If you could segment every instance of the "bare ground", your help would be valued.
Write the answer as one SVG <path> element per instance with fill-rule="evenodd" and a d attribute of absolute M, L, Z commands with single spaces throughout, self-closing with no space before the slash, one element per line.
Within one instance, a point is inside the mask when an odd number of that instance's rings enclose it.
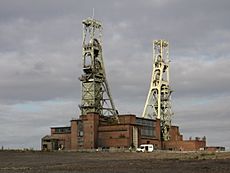
<path fill-rule="evenodd" d="M 3 173 L 64 173 L 72 173 L 76 172 L 87 173 L 91 173 L 95 172 L 102 173 L 148 173 L 152 172 L 157 173 L 170 173 L 174 172 L 179 173 L 230 173 L 230 152 L 216 153 L 199 152 L 197 153 L 185 153 L 163 152 L 144 153 L 126 152 L 113 153 L 107 152 L 88 153 L 78 152 L 30 152 L 8 151 L 0 151 L 0 172 Z"/>

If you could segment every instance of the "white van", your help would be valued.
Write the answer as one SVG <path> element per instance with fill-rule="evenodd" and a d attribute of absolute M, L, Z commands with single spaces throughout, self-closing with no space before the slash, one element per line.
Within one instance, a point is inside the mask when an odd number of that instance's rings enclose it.
<path fill-rule="evenodd" d="M 154 150 L 154 146 L 151 144 L 143 144 L 141 145 L 140 146 L 140 147 L 135 150 L 138 152 L 153 152 Z"/>

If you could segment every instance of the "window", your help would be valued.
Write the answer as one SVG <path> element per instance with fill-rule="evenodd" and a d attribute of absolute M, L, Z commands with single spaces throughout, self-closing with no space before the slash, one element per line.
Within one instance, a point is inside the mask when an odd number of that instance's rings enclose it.
<path fill-rule="evenodd" d="M 79 131 L 78 135 L 79 137 L 83 137 L 83 131 Z"/>
<path fill-rule="evenodd" d="M 136 120 L 136 124 L 139 125 L 143 126 L 141 128 L 141 134 L 142 136 L 151 137 L 155 137 L 156 135 L 155 129 L 156 123 L 154 120 L 145 119 L 141 118 L 137 118 Z"/>
<path fill-rule="evenodd" d="M 69 127 L 61 127 L 59 128 L 55 128 L 55 133 L 70 133 L 71 132 L 71 128 Z"/>

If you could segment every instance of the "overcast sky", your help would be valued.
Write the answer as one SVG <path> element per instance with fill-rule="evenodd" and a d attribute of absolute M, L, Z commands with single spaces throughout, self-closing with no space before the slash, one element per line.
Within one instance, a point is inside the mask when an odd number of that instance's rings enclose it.
<path fill-rule="evenodd" d="M 156 39 L 167 39 L 170 43 L 170 53 L 171 65 L 170 69 L 171 87 L 174 91 L 172 95 L 173 109 L 173 124 L 178 125 L 185 139 L 197 136 L 201 137 L 206 136 L 208 145 L 218 145 L 230 148 L 230 24 L 229 20 L 230 14 L 230 0 L 151 0 L 140 1 L 130 0 L 119 0 L 113 1 L 103 0 L 0 0 L 0 146 L 7 148 L 40 148 L 40 139 L 50 132 L 50 126 L 68 126 L 71 118 L 77 118 L 80 112 L 78 106 L 80 102 L 80 82 L 78 78 L 81 74 L 81 64 L 82 20 L 93 15 L 93 7 L 95 12 L 94 17 L 103 22 L 103 52 L 106 71 L 115 105 L 121 114 L 130 113 L 141 116 L 149 88 L 152 69 L 152 41 Z"/>

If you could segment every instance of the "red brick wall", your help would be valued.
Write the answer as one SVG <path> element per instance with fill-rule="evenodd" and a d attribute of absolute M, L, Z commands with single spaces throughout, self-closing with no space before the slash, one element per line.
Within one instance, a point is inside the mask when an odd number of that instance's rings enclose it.
<path fill-rule="evenodd" d="M 99 115 L 95 113 L 88 113 L 87 115 L 83 115 L 81 116 L 83 123 L 83 128 L 84 134 L 83 136 L 84 144 L 83 148 L 86 149 L 90 149 L 97 148 L 98 129 L 99 121 Z"/>
<path fill-rule="evenodd" d="M 131 133 L 132 127 L 129 125 L 124 125 L 120 124 L 118 125 L 114 125 L 100 126 L 98 130 L 99 131 L 98 136 L 98 146 L 101 147 L 128 147 L 131 145 L 132 141 L 132 131 Z"/>
<path fill-rule="evenodd" d="M 206 146 L 206 141 L 204 140 L 199 140 L 201 141 L 196 141 L 196 149 L 198 150 L 202 148 L 205 148 Z"/>
<path fill-rule="evenodd" d="M 108 148 L 106 147 L 110 148 L 112 147 L 121 148 L 129 148 L 130 144 L 129 143 L 130 139 L 126 138 L 114 138 L 108 139 L 110 138 L 103 138 L 105 139 L 100 139 L 99 142 L 99 146 L 97 147 L 104 147 Z"/>
<path fill-rule="evenodd" d="M 195 140 L 183 140 L 183 135 L 181 135 L 179 131 L 179 127 L 177 126 L 171 126 L 171 128 L 169 132 L 170 134 L 170 140 L 168 141 L 164 141 L 162 147 L 162 149 L 178 150 L 185 151 L 196 151 L 201 149 L 199 148 L 204 148 L 206 145 L 206 141 L 204 140 L 199 140 L 201 139 Z"/>
<path fill-rule="evenodd" d="M 52 138 L 55 138 L 59 140 L 58 144 L 60 144 L 64 145 L 64 150 L 70 150 L 71 148 L 71 134 L 70 133 L 66 134 L 62 133 L 64 134 L 52 134 Z"/>
<path fill-rule="evenodd" d="M 177 126 L 171 126 L 170 131 L 169 129 L 170 139 L 172 141 L 182 141 L 183 140 L 183 136 L 181 135 L 179 131 L 179 127 Z"/>
<path fill-rule="evenodd" d="M 51 135 L 55 134 L 55 128 L 51 128 Z"/>
<path fill-rule="evenodd" d="M 164 149 L 167 149 L 181 151 L 197 151 L 201 149 L 199 148 L 204 148 L 206 146 L 206 142 L 202 140 L 187 140 L 183 141 L 166 141 L 162 142 L 164 143 Z"/>
<path fill-rule="evenodd" d="M 216 147 L 206 147 L 205 150 L 207 151 L 214 152 L 218 151 L 218 148 Z"/>
<path fill-rule="evenodd" d="M 136 116 L 134 115 L 129 114 L 131 115 L 119 115 L 119 123 L 122 124 L 134 124 L 136 121 Z"/>
<path fill-rule="evenodd" d="M 77 126 L 77 120 L 71 120 L 71 148 L 72 150 L 76 150 L 77 148 L 78 143 L 77 139 L 78 135 Z"/>
<path fill-rule="evenodd" d="M 161 138 L 161 134 L 160 123 L 160 119 L 156 119 L 156 128 L 155 126 L 156 133 L 156 137 L 159 141 Z"/>
<path fill-rule="evenodd" d="M 207 151 L 214 152 L 221 151 L 225 151 L 225 147 L 217 146 L 210 146 L 203 148 Z"/>

